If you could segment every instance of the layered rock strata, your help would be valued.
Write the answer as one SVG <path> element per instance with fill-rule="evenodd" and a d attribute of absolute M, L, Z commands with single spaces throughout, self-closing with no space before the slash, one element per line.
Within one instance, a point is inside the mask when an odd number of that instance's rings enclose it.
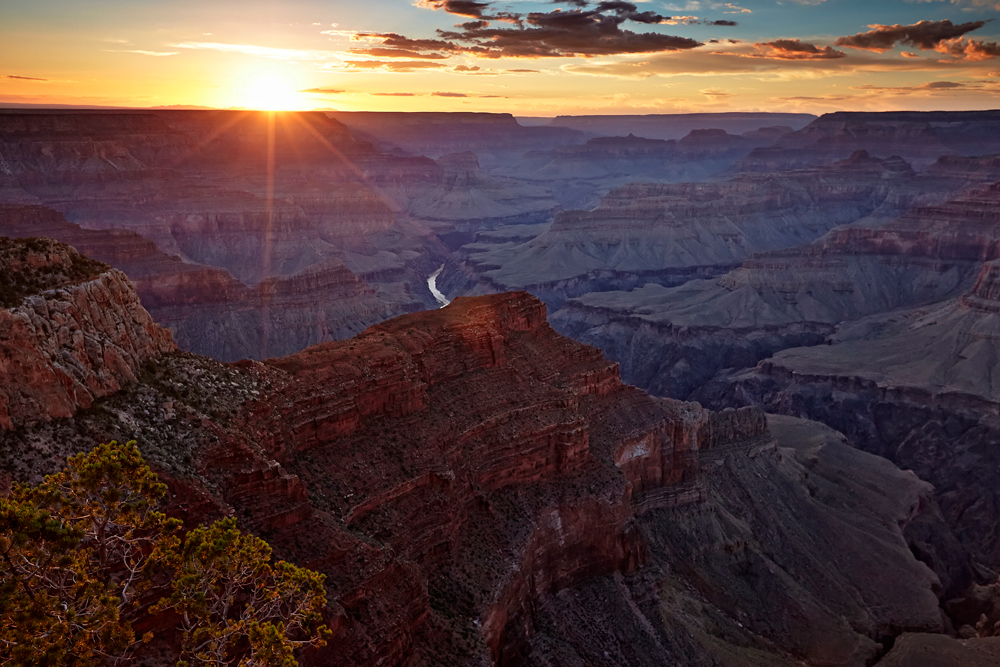
<path fill-rule="evenodd" d="M 990 444 L 1000 437 L 998 380 L 1000 327 L 997 279 L 1000 270 L 994 260 L 984 266 L 973 288 L 965 295 L 932 306 L 877 315 L 842 325 L 826 346 L 783 350 L 752 369 L 725 377 L 705 388 L 705 398 L 715 404 L 757 404 L 776 411 L 817 419 L 843 431 L 862 448 L 884 456 L 934 484 L 942 511 L 965 546 L 990 568 L 1000 567 L 1000 543 L 997 539 L 997 456 Z"/>
<path fill-rule="evenodd" d="M 525 244 L 486 248 L 470 254 L 464 265 L 479 281 L 479 290 L 528 289 L 556 307 L 566 298 L 592 291 L 628 288 L 650 282 L 671 285 L 726 271 L 753 253 L 811 242 L 839 224 L 853 222 L 870 214 L 883 204 L 890 192 L 915 176 L 903 160 L 878 160 L 861 153 L 832 167 L 760 176 L 747 176 L 721 183 L 692 183 L 672 185 L 634 184 L 612 191 L 594 211 L 573 211 L 560 214 L 547 231 Z"/>
<path fill-rule="evenodd" d="M 332 639 L 322 652 L 305 656 L 307 664 L 551 664 L 565 659 L 643 665 L 707 653 L 716 664 L 750 664 L 759 658 L 783 665 L 797 659 L 859 666 L 878 654 L 878 641 L 902 630 L 940 630 L 935 575 L 912 557 L 900 530 L 926 508 L 927 487 L 883 461 L 864 464 L 865 476 L 845 493 L 838 480 L 847 467 L 827 453 L 850 451 L 829 437 L 778 436 L 806 447 L 800 456 L 776 447 L 758 410 L 709 413 L 697 405 L 656 399 L 620 382 L 616 366 L 593 349 L 559 336 L 546 324 L 543 303 L 524 293 L 458 299 L 445 309 L 393 319 L 345 342 L 327 343 L 283 359 L 227 365 L 178 352 L 144 364 L 136 382 L 68 418 L 35 425 L 14 418 L 16 430 L 0 433 L 0 467 L 7 478 L 34 479 L 94 440 L 138 438 L 146 455 L 169 484 L 170 511 L 193 522 L 233 513 L 244 527 L 267 538 L 279 555 L 327 574 Z M 814 563 L 836 558 L 857 565 L 838 575 L 803 562 L 804 548 Z M 772 590 L 772 612 L 746 613 L 748 598 Z M 865 505 L 865 512 L 844 509 L 847 497 Z M 583 636 L 578 629 L 595 622 L 603 631 Z M 600 596 L 598 606 L 578 601 L 581 594 Z M 611 599 L 632 615 L 618 618 Z M 633 646 L 656 647 L 653 653 L 635 652 Z"/>
<path fill-rule="evenodd" d="M 621 364 L 625 378 L 654 393 L 685 399 L 721 370 L 750 367 L 781 349 L 821 344 L 841 322 L 895 309 L 937 301 L 969 289 L 984 260 L 998 257 L 1000 185 L 982 186 L 946 203 L 915 208 L 891 222 L 841 226 L 810 245 L 758 255 L 744 261 L 741 267 L 713 280 L 696 280 L 672 289 L 651 283 L 628 292 L 592 293 L 569 301 L 551 319 L 559 331 L 599 347 Z"/>

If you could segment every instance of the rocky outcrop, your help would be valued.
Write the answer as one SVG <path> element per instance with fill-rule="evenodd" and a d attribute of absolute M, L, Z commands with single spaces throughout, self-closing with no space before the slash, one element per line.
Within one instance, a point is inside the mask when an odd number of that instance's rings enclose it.
<path fill-rule="evenodd" d="M 126 383 L 135 382 L 140 365 L 176 348 L 168 332 L 155 324 L 141 305 L 128 279 L 119 271 L 109 269 L 95 275 L 84 259 L 69 246 L 44 241 L 4 242 L 0 251 L 0 271 L 4 276 L 41 274 L 59 279 L 57 283 L 34 280 L 36 288 L 20 281 L 19 304 L 0 309 L 0 429 L 10 429 L 56 418 L 71 416 L 77 409 L 89 407 L 94 400 L 120 390 Z"/>

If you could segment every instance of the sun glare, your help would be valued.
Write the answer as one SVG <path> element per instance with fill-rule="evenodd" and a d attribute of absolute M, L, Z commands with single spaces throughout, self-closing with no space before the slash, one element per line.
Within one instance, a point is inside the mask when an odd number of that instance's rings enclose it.
<path fill-rule="evenodd" d="M 274 111 L 285 111 L 301 109 L 303 104 L 302 96 L 290 82 L 277 76 L 267 75 L 258 78 L 250 83 L 245 90 L 242 106 L 250 109 Z"/>

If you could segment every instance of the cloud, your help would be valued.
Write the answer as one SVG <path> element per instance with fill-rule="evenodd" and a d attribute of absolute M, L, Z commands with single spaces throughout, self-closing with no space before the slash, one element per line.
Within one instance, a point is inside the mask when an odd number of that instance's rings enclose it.
<path fill-rule="evenodd" d="M 422 60 L 424 61 L 381 61 L 377 60 L 357 61 L 346 60 L 342 62 L 342 67 L 350 69 L 380 69 L 395 72 L 400 72 L 411 71 L 417 69 L 442 68 L 446 67 L 445 63 Z"/>
<path fill-rule="evenodd" d="M 706 90 L 701 90 L 699 94 L 715 99 L 725 98 L 727 97 L 731 97 L 735 94 L 717 89 L 708 89 Z"/>
<path fill-rule="evenodd" d="M 260 57 L 283 60 L 327 60 L 338 57 L 339 53 L 327 51 L 292 49 L 269 47 L 256 45 L 207 42 L 187 42 L 173 45 L 176 48 L 196 50 L 213 50 L 222 52 L 239 53 Z"/>
<path fill-rule="evenodd" d="M 317 88 L 311 88 L 297 91 L 300 93 L 323 94 L 329 95 L 342 94 L 348 91 L 341 89 L 336 89 L 324 87 L 319 87 Z"/>
<path fill-rule="evenodd" d="M 472 0 L 422 0 L 418 6 L 439 10 L 443 10 L 449 13 L 472 18 L 482 18 L 485 10 L 492 3 L 486 2 L 479 2 Z"/>
<path fill-rule="evenodd" d="M 457 65 L 453 71 L 460 72 L 477 72 L 481 70 L 480 66 L 475 66 Z"/>
<path fill-rule="evenodd" d="M 1000 43 L 957 38 L 953 40 L 945 40 L 936 45 L 935 50 L 950 57 L 963 60 L 976 61 L 986 60 L 1000 56 Z"/>
<path fill-rule="evenodd" d="M 430 94 L 433 96 L 440 97 L 459 98 L 463 98 L 470 97 L 470 95 L 464 93 L 452 92 L 435 92 Z"/>
<path fill-rule="evenodd" d="M 36 77 L 32 77 L 17 75 L 8 74 L 4 76 L 4 78 L 17 80 L 34 81 L 46 82 L 49 79 L 40 78 Z"/>
<path fill-rule="evenodd" d="M 622 27 L 626 22 L 647 25 L 701 22 L 697 17 L 670 17 L 648 10 L 640 10 L 637 4 L 623 0 L 601 0 L 593 4 L 581 0 L 568 2 L 572 9 L 559 8 L 544 12 L 515 13 L 493 11 L 491 2 L 475 0 L 419 0 L 419 6 L 443 11 L 475 20 L 455 25 L 456 30 L 438 30 L 439 39 L 422 40 L 409 38 L 395 33 L 359 33 L 355 38 L 371 41 L 373 45 L 357 51 L 366 53 L 374 48 L 442 55 L 462 54 L 488 58 L 588 57 L 640 53 L 651 53 L 691 49 L 702 45 L 698 40 L 652 32 L 637 33 Z M 511 27 L 497 27 L 492 24 L 497 21 L 509 23 Z M 724 20 L 716 25 L 728 26 L 736 23 Z"/>
<path fill-rule="evenodd" d="M 938 1 L 945 1 L 962 8 L 966 12 L 986 9 L 990 9 L 1000 11 L 1000 1 L 996 0 L 904 0 L 905 2 L 916 3 L 928 3 Z"/>
<path fill-rule="evenodd" d="M 409 97 L 416 96 L 416 93 L 402 92 L 376 92 L 374 93 L 368 93 L 369 95 L 378 96 L 404 97 Z"/>
<path fill-rule="evenodd" d="M 757 43 L 753 46 L 758 50 L 760 55 L 755 57 L 764 57 L 788 60 L 814 60 L 837 59 L 846 57 L 846 53 L 836 50 L 829 46 L 820 48 L 812 44 L 795 39 L 780 39 L 769 42 L 763 43 Z"/>
<path fill-rule="evenodd" d="M 351 34 L 350 39 L 355 42 L 360 41 L 370 42 L 370 46 L 352 48 L 351 52 L 376 56 L 380 55 L 385 56 L 436 59 L 449 57 L 441 53 L 455 53 L 461 48 L 447 41 L 436 39 L 412 39 L 396 33 L 383 33 L 362 32 Z"/>
<path fill-rule="evenodd" d="M 869 92 L 918 93 L 948 92 L 957 90 L 990 91 L 996 90 L 992 85 L 985 85 L 981 82 L 934 81 L 912 86 L 884 86 L 864 85 L 855 87 L 851 89 Z"/>
<path fill-rule="evenodd" d="M 370 48 L 353 48 L 348 50 L 352 54 L 363 55 L 373 57 L 404 57 L 414 59 L 444 59 L 451 56 L 438 53 L 423 53 L 416 51 L 403 49 L 376 47 Z"/>
<path fill-rule="evenodd" d="M 933 50 L 942 42 L 959 38 L 972 31 L 982 27 L 987 21 L 975 21 L 954 25 L 950 20 L 930 21 L 925 20 L 911 25 L 870 25 L 871 31 L 837 39 L 835 45 L 873 51 L 880 53 L 891 49 L 898 43 L 924 50 Z"/>
<path fill-rule="evenodd" d="M 130 53 L 158 57 L 164 57 L 177 55 L 180 53 L 175 51 L 169 52 L 163 52 L 137 49 L 133 50 L 114 50 L 106 49 L 105 52 Z"/>
<path fill-rule="evenodd" d="M 581 74 L 641 79 L 656 76 L 756 75 L 772 79 L 776 77 L 789 78 L 864 72 L 951 72 L 982 67 L 971 62 L 940 59 L 883 57 L 866 54 L 854 54 L 841 58 L 785 59 L 766 55 L 754 45 L 735 45 L 716 51 L 699 50 L 680 54 L 656 54 L 650 58 L 618 61 L 611 60 L 565 65 L 563 71 Z"/>

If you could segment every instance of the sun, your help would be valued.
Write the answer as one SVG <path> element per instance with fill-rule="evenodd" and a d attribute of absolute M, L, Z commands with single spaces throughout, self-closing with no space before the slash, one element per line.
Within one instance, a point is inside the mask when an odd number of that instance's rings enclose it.
<path fill-rule="evenodd" d="M 274 75 L 264 75 L 255 79 L 245 88 L 241 105 L 249 109 L 275 111 L 301 110 L 303 103 L 302 96 L 289 81 Z"/>

